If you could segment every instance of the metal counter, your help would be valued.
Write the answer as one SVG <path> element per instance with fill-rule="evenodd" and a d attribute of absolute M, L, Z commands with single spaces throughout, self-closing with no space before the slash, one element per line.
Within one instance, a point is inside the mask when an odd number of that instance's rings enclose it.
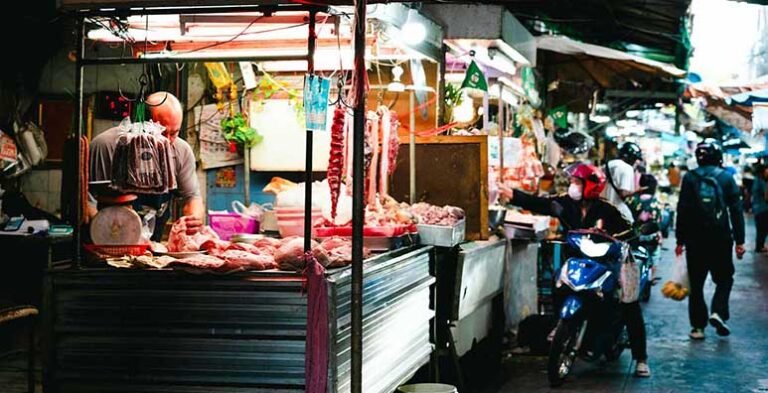
<path fill-rule="evenodd" d="M 48 278 L 47 331 L 45 386 L 52 391 L 85 393 L 92 392 L 284 392 L 303 391 L 307 301 L 302 292 L 302 276 L 294 273 L 260 272 L 222 276 L 192 274 L 169 270 L 82 269 L 52 272 Z M 364 344 L 363 383 L 365 392 L 391 392 L 428 361 L 432 350 L 429 327 L 434 314 L 429 305 L 430 285 L 435 281 L 429 274 L 431 247 L 416 247 L 382 254 L 366 261 L 364 281 Z M 329 392 L 347 392 L 350 384 L 350 268 L 327 271 L 329 306 Z"/>

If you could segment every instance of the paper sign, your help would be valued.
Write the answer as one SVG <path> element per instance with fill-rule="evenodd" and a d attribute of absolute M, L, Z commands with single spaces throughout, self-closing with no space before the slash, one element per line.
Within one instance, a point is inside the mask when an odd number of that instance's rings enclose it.
<path fill-rule="evenodd" d="M 13 162 L 16 161 L 17 155 L 17 150 L 16 145 L 12 138 L 6 135 L 0 130 L 0 159 Z"/>
<path fill-rule="evenodd" d="M 328 102 L 330 91 L 330 80 L 316 75 L 306 75 L 303 94 L 303 103 L 305 115 L 306 127 L 307 131 L 327 131 L 326 127 Z"/>
<path fill-rule="evenodd" d="M 224 137 L 221 131 L 221 120 L 228 115 L 226 112 L 218 112 L 215 104 L 211 104 L 203 106 L 201 111 L 200 107 L 195 107 L 195 115 L 196 119 L 200 119 L 199 129 L 200 153 L 201 165 L 203 169 L 208 169 L 241 164 L 244 160 L 238 153 L 230 151 L 229 144 Z"/>
<path fill-rule="evenodd" d="M 239 65 L 245 86 L 245 90 L 250 90 L 256 88 L 257 84 L 256 77 L 254 72 L 252 62 L 240 62 Z"/>

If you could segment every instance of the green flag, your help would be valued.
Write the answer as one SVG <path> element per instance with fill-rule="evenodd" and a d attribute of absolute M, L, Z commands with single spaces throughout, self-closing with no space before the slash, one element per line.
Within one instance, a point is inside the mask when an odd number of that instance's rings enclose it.
<path fill-rule="evenodd" d="M 488 88 L 486 80 L 484 75 L 482 71 L 473 60 L 468 67 L 466 73 L 464 80 L 461 86 L 463 88 L 473 88 L 488 92 Z"/>
<path fill-rule="evenodd" d="M 568 128 L 568 123 L 567 116 L 568 112 L 567 110 L 567 106 L 563 105 L 550 110 L 549 115 L 552 119 L 556 127 L 561 128 Z"/>

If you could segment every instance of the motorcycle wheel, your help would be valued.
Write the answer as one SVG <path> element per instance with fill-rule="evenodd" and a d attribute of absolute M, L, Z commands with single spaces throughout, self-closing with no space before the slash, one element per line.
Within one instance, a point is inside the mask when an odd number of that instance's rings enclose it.
<path fill-rule="evenodd" d="M 577 340 L 578 330 L 572 321 L 562 321 L 562 319 L 557 326 L 550 350 L 548 361 L 548 379 L 551 387 L 557 387 L 562 385 L 565 379 L 572 369 L 576 357 L 576 353 L 574 349 Z"/>

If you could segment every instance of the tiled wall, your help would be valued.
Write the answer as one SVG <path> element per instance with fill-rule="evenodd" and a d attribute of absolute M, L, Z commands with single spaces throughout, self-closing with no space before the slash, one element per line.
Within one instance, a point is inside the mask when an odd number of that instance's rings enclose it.
<path fill-rule="evenodd" d="M 33 170 L 22 176 L 22 190 L 31 205 L 59 216 L 60 212 L 61 184 L 62 170 Z"/>

